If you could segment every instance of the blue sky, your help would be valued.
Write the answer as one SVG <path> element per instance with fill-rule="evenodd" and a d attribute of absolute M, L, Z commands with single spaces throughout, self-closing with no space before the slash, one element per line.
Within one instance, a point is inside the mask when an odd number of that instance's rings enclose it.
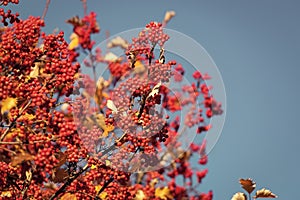
<path fill-rule="evenodd" d="M 168 28 L 184 33 L 194 39 L 204 47 L 213 59 L 218 67 L 224 81 L 227 97 L 227 112 L 226 121 L 220 139 L 209 155 L 209 173 L 200 188 L 203 192 L 213 188 L 216 200 L 230 199 L 234 193 L 241 190 L 238 182 L 239 178 L 252 177 L 257 183 L 258 188 L 265 187 L 269 188 L 282 199 L 294 199 L 299 195 L 297 190 L 299 185 L 298 181 L 300 177 L 299 169 L 300 165 L 299 154 L 300 140 L 298 123 L 300 110 L 299 104 L 300 46 L 300 2 L 295 0 L 264 0 L 242 1 L 238 0 L 220 1 L 203 1 L 199 0 L 181 1 L 161 1 L 157 0 L 147 1 L 134 0 L 122 1 L 113 0 L 107 1 L 97 1 L 89 0 L 88 5 L 88 10 L 97 12 L 102 33 L 95 39 L 99 42 L 105 38 L 105 31 L 109 30 L 112 35 L 133 28 L 142 27 L 151 20 L 160 21 L 163 17 L 166 10 L 176 10 L 177 16 L 168 24 Z M 63 1 L 53 0 L 50 5 L 46 20 L 45 32 L 51 32 L 55 28 L 64 29 L 68 35 L 72 30 L 71 26 L 66 24 L 65 20 L 77 14 L 84 15 L 80 0 L 67 0 Z M 42 14 L 46 0 L 21 0 L 20 6 L 10 6 L 14 10 L 20 12 L 22 18 L 32 15 L 36 16 Z"/>

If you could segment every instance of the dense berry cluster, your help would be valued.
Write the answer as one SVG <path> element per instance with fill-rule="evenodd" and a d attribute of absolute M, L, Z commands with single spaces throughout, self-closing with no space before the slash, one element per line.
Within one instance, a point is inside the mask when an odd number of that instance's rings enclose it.
<path fill-rule="evenodd" d="M 155 62 L 151 63 L 156 45 L 160 45 L 162 53 L 164 44 L 170 37 L 163 32 L 162 23 L 151 22 L 128 47 L 125 53 L 130 54 L 130 60 L 117 59 L 109 62 L 104 59 L 95 59 L 90 62 L 95 76 L 95 62 L 104 62 L 107 66 L 110 77 L 93 78 L 80 72 L 80 65 L 75 61 L 82 51 L 88 50 L 90 58 L 97 58 L 91 51 L 94 44 L 91 39 L 91 35 L 100 31 L 96 18 L 96 14 L 92 12 L 83 18 L 75 17 L 68 20 L 74 27 L 73 31 L 77 38 L 81 48 L 73 48 L 65 41 L 63 32 L 48 35 L 40 31 L 45 22 L 37 17 L 30 17 L 26 20 L 20 20 L 0 9 L 4 24 L 8 18 L 13 25 L 0 31 L 0 185 L 0 199 L 119 199 L 133 199 L 137 200 L 148 199 L 177 199 L 212 200 L 212 191 L 206 194 L 198 192 L 194 187 L 193 180 L 200 184 L 208 171 L 201 167 L 207 163 L 207 156 L 205 152 L 205 142 L 201 145 L 193 144 L 187 149 L 183 149 L 180 139 L 185 129 L 196 127 L 199 133 L 209 129 L 210 125 L 205 123 L 208 118 L 222 113 L 221 105 L 210 94 L 210 87 L 205 84 L 206 76 L 196 71 L 193 75 L 194 81 L 189 85 L 185 85 L 176 92 L 169 89 L 170 81 L 182 82 L 184 74 L 184 67 L 174 61 L 165 62 L 165 55 L 161 54 Z M 196 157 L 200 165 L 198 169 L 191 166 L 191 157 Z M 188 108 L 187 112 L 180 116 L 184 107 Z M 1 1 L 5 6 L 8 2 L 19 3 L 15 1 Z M 137 73 L 135 66 L 143 69 Z M 178 183 L 179 179 L 184 180 L 183 185 Z M 135 175 L 131 172 L 140 172 Z"/>

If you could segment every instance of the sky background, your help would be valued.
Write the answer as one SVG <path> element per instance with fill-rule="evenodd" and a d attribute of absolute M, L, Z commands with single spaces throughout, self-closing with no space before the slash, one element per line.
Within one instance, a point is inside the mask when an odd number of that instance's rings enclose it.
<path fill-rule="evenodd" d="M 227 114 L 225 124 L 220 139 L 209 155 L 209 173 L 199 188 L 205 192 L 213 188 L 215 200 L 221 200 L 230 199 L 235 192 L 241 190 L 237 179 L 251 177 L 256 181 L 258 188 L 265 187 L 269 188 L 279 196 L 278 200 L 289 199 L 294 199 L 299 196 L 298 192 L 300 175 L 300 154 L 299 117 L 300 109 L 299 105 L 300 65 L 300 1 L 284 0 L 263 0 L 243 1 L 239 0 L 219 1 L 202 1 L 198 0 L 182 1 L 163 1 L 155 0 L 147 1 L 135 0 L 119 1 L 115 0 L 105 1 L 88 0 L 88 11 L 95 11 L 102 30 L 101 35 L 95 39 L 99 42 L 105 38 L 105 31 L 109 30 L 111 35 L 133 28 L 141 27 L 153 20 L 160 21 L 167 10 L 176 10 L 177 16 L 168 24 L 168 28 L 184 33 L 194 39 L 206 49 L 218 67 L 224 81 L 227 97 Z M 72 32 L 72 27 L 63 21 L 75 15 L 83 16 L 82 3 L 78 0 L 52 0 L 46 18 L 46 27 L 43 31 L 50 32 L 56 28 L 65 30 L 67 36 Z M 20 6 L 10 6 L 12 10 L 20 12 L 21 18 L 25 18 L 29 15 L 37 16 L 42 14 L 46 0 L 21 0 Z"/>

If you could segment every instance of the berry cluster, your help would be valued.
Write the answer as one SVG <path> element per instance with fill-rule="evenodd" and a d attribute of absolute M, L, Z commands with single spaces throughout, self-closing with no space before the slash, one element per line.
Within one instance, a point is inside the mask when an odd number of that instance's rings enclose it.
<path fill-rule="evenodd" d="M 18 17 L 19 17 L 19 13 L 14 13 L 16 14 L 11 13 L 11 10 L 7 10 L 6 13 L 3 8 L 0 8 L 0 16 L 2 16 L 2 20 L 0 21 L 5 25 L 3 26 L 8 26 L 8 24 L 11 23 L 9 24 L 14 24 L 12 23 L 16 22 L 18 23 L 20 21 Z M 6 20 L 10 20 L 9 21 L 9 23 L 6 21 Z"/>
<path fill-rule="evenodd" d="M 206 119 L 222 113 L 221 105 L 210 94 L 211 88 L 203 81 L 208 77 L 198 72 L 193 73 L 194 82 L 174 92 L 167 87 L 172 79 L 178 82 L 183 81 L 184 67 L 174 61 L 165 62 L 165 55 L 161 53 L 158 60 L 151 64 L 156 45 L 163 47 L 169 36 L 163 32 L 162 23 L 151 22 L 128 47 L 125 53 L 130 54 L 130 64 L 125 60 L 108 62 L 97 58 L 90 63 L 95 73 L 95 62 L 103 62 L 107 64 L 111 76 L 108 81 L 103 77 L 96 82 L 95 78 L 80 73 L 80 66 L 76 61 L 82 50 L 88 50 L 92 59 L 98 57 L 91 54 L 94 43 L 91 39 L 91 35 L 100 31 L 96 18 L 96 14 L 92 12 L 83 18 L 75 17 L 67 21 L 74 26 L 73 32 L 78 36 L 81 47 L 69 49 L 69 44 L 65 41 L 63 32 L 48 35 L 40 31 L 45 22 L 37 17 L 30 17 L 26 20 L 19 20 L 17 15 L 13 15 L 10 10 L 5 13 L 1 8 L 4 26 L 9 19 L 13 26 L 1 30 L 0 35 L 0 165 L 0 199 L 53 199 L 57 198 L 88 199 L 177 199 L 212 200 L 212 191 L 206 194 L 197 192 L 193 186 L 193 179 L 200 183 L 207 173 L 207 169 L 194 169 L 190 163 L 193 156 L 199 156 L 198 162 L 201 166 L 207 164 L 207 156 L 205 152 L 205 144 L 200 145 L 192 144 L 190 149 L 182 149 L 181 132 L 185 128 L 198 127 L 198 132 L 206 131 L 211 127 L 205 123 Z M 188 110 L 183 117 L 184 123 L 180 121 L 179 113 L 187 106 Z M 145 69 L 137 73 L 134 67 L 137 62 Z M 8 1 L 2 0 L 1 4 L 18 3 L 17 0 Z M 130 172 L 144 171 L 148 173 L 140 173 L 135 176 Z M 184 186 L 177 181 L 181 176 Z"/>

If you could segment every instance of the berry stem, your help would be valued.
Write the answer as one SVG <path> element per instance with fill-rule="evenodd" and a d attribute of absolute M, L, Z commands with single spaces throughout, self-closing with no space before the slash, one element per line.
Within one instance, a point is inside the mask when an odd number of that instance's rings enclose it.
<path fill-rule="evenodd" d="M 47 0 L 46 3 L 43 13 L 41 18 L 43 21 L 47 13 L 51 0 Z"/>

